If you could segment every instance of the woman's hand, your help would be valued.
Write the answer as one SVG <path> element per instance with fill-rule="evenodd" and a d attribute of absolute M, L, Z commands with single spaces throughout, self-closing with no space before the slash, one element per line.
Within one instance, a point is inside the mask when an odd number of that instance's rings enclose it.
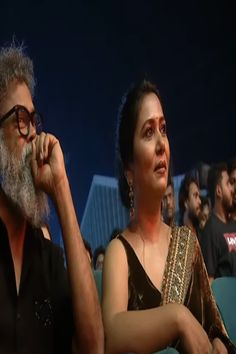
<path fill-rule="evenodd" d="M 213 350 L 212 351 L 213 354 L 227 354 L 228 352 L 225 346 L 219 338 L 215 338 L 212 343 Z"/>
<path fill-rule="evenodd" d="M 180 336 L 181 346 L 185 353 L 192 354 L 211 354 L 216 352 L 213 352 L 213 347 L 206 333 L 201 325 L 197 320 L 187 308 L 181 305 L 181 309 L 178 324 L 179 322 Z"/>

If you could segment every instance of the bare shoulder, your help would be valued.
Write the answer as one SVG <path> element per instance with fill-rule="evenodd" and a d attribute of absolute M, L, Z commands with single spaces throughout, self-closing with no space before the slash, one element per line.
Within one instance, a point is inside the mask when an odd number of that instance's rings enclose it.
<path fill-rule="evenodd" d="M 116 238 L 111 241 L 107 247 L 105 255 L 104 266 L 104 273 L 107 273 L 112 274 L 113 272 L 117 272 L 117 268 L 119 268 L 119 270 L 127 270 L 128 267 L 126 253 L 124 246 L 122 242 L 119 238 Z"/>
<path fill-rule="evenodd" d="M 107 247 L 106 252 L 106 257 L 114 257 L 112 256 L 118 257 L 124 255 L 125 253 L 124 247 L 121 241 L 121 240 L 118 239 L 120 238 L 116 238 L 112 240 Z"/>
<path fill-rule="evenodd" d="M 107 247 L 106 251 L 103 268 L 103 299 L 102 306 L 103 310 L 104 320 L 111 316 L 112 313 L 123 311 L 127 309 L 128 293 L 128 264 L 126 254 L 124 247 L 122 243 L 119 239 L 113 239 Z"/>

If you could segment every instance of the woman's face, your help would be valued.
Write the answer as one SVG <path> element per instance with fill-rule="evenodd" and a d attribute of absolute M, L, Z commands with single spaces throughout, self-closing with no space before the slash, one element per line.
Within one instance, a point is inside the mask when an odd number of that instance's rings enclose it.
<path fill-rule="evenodd" d="M 158 197 L 161 199 L 165 191 L 167 184 L 169 160 L 170 155 L 169 144 L 166 131 L 166 124 L 161 104 L 157 96 L 153 93 L 146 94 L 141 102 L 134 135 L 133 148 L 133 159 L 128 172 L 128 179 L 131 178 L 133 183 L 135 198 L 146 198 L 149 200 Z"/>

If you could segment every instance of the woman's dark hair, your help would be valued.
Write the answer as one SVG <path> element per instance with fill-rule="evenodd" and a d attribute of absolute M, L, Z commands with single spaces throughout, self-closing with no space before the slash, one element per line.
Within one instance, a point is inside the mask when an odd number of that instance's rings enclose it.
<path fill-rule="evenodd" d="M 129 165 L 133 160 L 133 145 L 134 135 L 137 123 L 137 120 L 141 104 L 143 99 L 147 94 L 154 93 L 160 100 L 159 92 L 154 84 L 147 80 L 143 80 L 136 85 L 133 85 L 129 91 L 124 95 L 120 108 L 118 117 L 117 138 L 116 152 L 117 154 L 117 163 L 118 173 L 119 189 L 122 202 L 125 207 L 129 208 L 129 187 L 125 175 L 125 171 L 128 169 Z"/>

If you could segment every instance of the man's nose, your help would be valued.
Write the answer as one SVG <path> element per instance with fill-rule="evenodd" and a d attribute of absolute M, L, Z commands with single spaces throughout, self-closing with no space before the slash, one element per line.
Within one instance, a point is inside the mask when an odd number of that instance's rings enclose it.
<path fill-rule="evenodd" d="M 35 139 L 36 135 L 36 128 L 30 121 L 29 129 L 29 133 L 27 139 L 29 141 L 33 141 Z"/>

